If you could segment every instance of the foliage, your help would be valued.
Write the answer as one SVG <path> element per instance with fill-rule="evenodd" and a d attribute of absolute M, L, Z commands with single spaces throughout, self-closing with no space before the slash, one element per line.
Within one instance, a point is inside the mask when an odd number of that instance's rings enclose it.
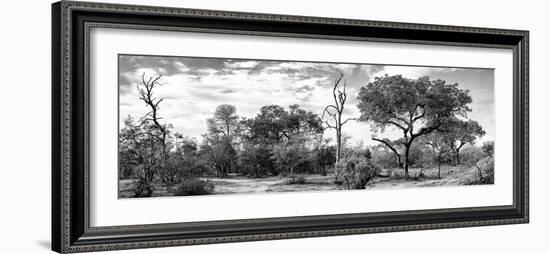
<path fill-rule="evenodd" d="M 336 159 L 336 147 L 328 145 L 327 143 L 323 144 L 316 145 L 312 153 L 314 157 L 315 165 L 320 171 L 321 175 L 325 176 L 326 174 L 327 176 L 327 167 L 329 167 L 335 163 Z"/>
<path fill-rule="evenodd" d="M 435 165 L 437 165 L 438 171 L 438 178 L 441 178 L 441 164 L 447 161 L 451 152 L 451 150 L 446 142 L 446 137 L 444 132 L 440 131 L 435 131 L 422 137 L 422 141 L 426 144 L 427 151 L 428 151 Z"/>
<path fill-rule="evenodd" d="M 207 133 L 203 134 L 200 144 L 195 138 L 172 132 L 172 125 L 162 122 L 160 107 L 164 98 L 156 97 L 154 92 L 159 85 L 160 76 L 146 79 L 144 73 L 141 84 L 136 85 L 138 97 L 145 105 L 147 113 L 135 119 L 128 115 L 119 133 L 119 179 L 135 179 L 133 192 L 136 197 L 147 197 L 152 195 L 156 186 L 177 186 L 176 195 L 197 195 L 213 193 L 214 184 L 199 178 L 211 176 L 225 177 L 234 172 L 251 177 L 262 177 L 270 175 L 288 175 L 288 184 L 303 184 L 308 178 L 299 174 L 319 173 L 325 176 L 328 171 L 335 171 L 334 182 L 345 189 L 363 189 L 372 177 L 380 173 L 377 166 L 392 169 L 398 167 L 405 167 L 405 174 L 409 177 L 408 167 L 422 167 L 429 164 L 438 166 L 451 161 L 453 156 L 458 164 L 460 152 L 464 157 L 462 163 L 479 169 L 479 182 L 486 183 L 493 182 L 493 166 L 494 142 L 486 142 L 480 147 L 474 145 L 476 140 L 486 133 L 477 122 L 467 119 L 468 105 L 473 101 L 466 90 L 459 89 L 457 84 L 449 84 L 441 80 L 431 80 L 427 77 L 408 79 L 399 75 L 378 77 L 360 89 L 358 97 L 360 116 L 359 120 L 370 123 L 374 130 L 373 140 L 379 141 L 380 146 L 368 147 L 363 143 L 351 144 L 350 136 L 343 133 L 342 126 L 355 118 L 342 119 L 347 98 L 346 84 L 342 73 L 335 81 L 332 95 L 334 103 L 326 106 L 321 117 L 294 104 L 287 107 L 276 105 L 268 105 L 261 107 L 257 115 L 249 118 L 240 118 L 234 105 L 222 104 L 216 107 L 211 117 L 206 120 Z M 378 138 L 379 132 L 384 132 L 387 127 L 396 129 L 404 135 L 398 139 Z M 323 137 L 328 128 L 336 131 L 335 142 Z"/>
<path fill-rule="evenodd" d="M 490 142 L 484 142 L 481 149 L 482 149 L 483 153 L 487 156 L 493 156 L 494 154 L 494 142 L 492 141 L 488 141 Z"/>
<path fill-rule="evenodd" d="M 124 127 L 121 129 L 119 137 L 119 151 L 120 155 L 119 164 L 122 168 L 127 167 L 131 167 L 138 171 L 133 173 L 140 178 L 140 185 L 137 185 L 135 192 L 140 194 L 136 196 L 152 194 L 153 186 L 152 186 L 155 176 L 162 168 L 162 163 L 164 142 L 159 137 L 163 135 L 158 128 L 149 122 L 142 122 L 138 125 L 132 117 L 128 117 L 124 122 Z M 148 189 L 144 193 L 142 189 Z M 143 187 L 138 186 L 143 185 Z"/>
<path fill-rule="evenodd" d="M 154 188 L 154 187 L 152 184 L 148 183 L 147 182 L 145 178 L 140 178 L 135 184 L 135 186 L 133 190 L 134 192 L 134 197 L 149 197 L 153 194 Z"/>
<path fill-rule="evenodd" d="M 278 105 L 270 105 L 268 106 L 264 106 L 260 109 L 260 113 L 255 117 L 250 119 L 244 119 L 243 123 L 246 127 L 246 137 L 250 139 L 262 139 L 267 143 L 271 143 L 291 139 L 295 136 L 310 133 L 322 133 L 323 129 L 319 116 L 311 112 L 300 109 L 298 105 L 289 105 L 289 111 Z"/>
<path fill-rule="evenodd" d="M 207 119 L 207 125 L 208 131 L 210 135 L 223 135 L 224 138 L 232 142 L 234 137 L 236 136 L 239 131 L 239 117 L 235 106 L 227 104 L 222 104 L 217 106 L 212 118 Z"/>
<path fill-rule="evenodd" d="M 473 145 L 478 137 L 481 137 L 485 135 L 485 132 L 479 123 L 473 120 L 462 120 L 455 118 L 450 118 L 441 126 L 440 130 L 444 132 L 446 141 L 450 149 L 454 154 L 455 158 L 455 164 L 460 164 L 460 151 L 463 146 L 467 144 Z"/>
<path fill-rule="evenodd" d="M 273 174 L 275 171 L 274 159 L 272 159 L 272 151 L 266 146 L 260 143 L 250 142 L 245 142 L 244 145 L 243 150 L 240 154 L 239 159 L 239 167 L 244 174 L 253 177 L 260 177 L 265 176 L 269 173 Z"/>
<path fill-rule="evenodd" d="M 480 160 L 487 156 L 485 155 L 484 155 L 483 151 L 480 147 L 472 145 L 466 145 L 463 149 L 462 154 L 462 158 L 461 162 L 462 164 L 470 167 L 472 166 Z"/>
<path fill-rule="evenodd" d="M 284 175 L 293 175 L 296 167 L 307 159 L 307 151 L 301 141 L 295 142 L 287 141 L 281 143 L 274 146 L 272 151 L 273 153 L 272 158 L 275 162 L 278 168 L 280 173 Z"/>
<path fill-rule="evenodd" d="M 391 152 L 384 149 L 381 149 L 377 148 L 372 150 L 371 155 L 372 159 L 371 160 L 372 162 L 380 167 L 385 168 L 395 168 L 399 167 L 399 165 L 394 154 Z"/>
<path fill-rule="evenodd" d="M 494 182 L 494 159 L 491 155 L 482 159 L 475 164 L 476 170 L 477 168 L 479 178 L 478 179 L 477 183 L 482 184 L 493 184 Z"/>
<path fill-rule="evenodd" d="M 211 162 L 211 166 L 215 168 L 217 176 L 224 177 L 231 172 L 232 166 L 236 164 L 237 160 L 237 154 L 234 147 L 237 136 L 240 134 L 240 127 L 239 118 L 235 106 L 227 104 L 224 104 L 217 106 L 212 118 L 207 119 L 208 134 L 204 136 L 204 142 L 200 150 L 206 151 L 207 159 Z"/>
<path fill-rule="evenodd" d="M 458 89 L 458 84 L 447 84 L 442 80 L 430 80 L 427 76 L 416 79 L 408 79 L 400 75 L 390 76 L 386 75 L 381 77 L 376 77 L 374 81 L 369 83 L 360 89 L 358 107 L 361 113 L 359 120 L 369 122 L 377 130 L 383 131 L 389 127 L 396 128 L 403 132 L 403 138 L 394 141 L 380 138 L 372 138 L 386 146 L 397 156 L 399 161 L 404 157 L 403 165 L 408 176 L 409 158 L 409 151 L 415 139 L 423 135 L 429 134 L 440 127 L 445 120 L 457 116 L 465 116 L 471 110 L 468 106 L 472 100 L 467 90 Z M 397 145 L 404 147 L 399 152 Z"/>
<path fill-rule="evenodd" d="M 335 183 L 347 189 L 364 189 L 366 185 L 371 178 L 375 176 L 377 169 L 374 165 L 363 156 L 352 155 L 352 156 L 343 157 L 340 161 L 336 162 L 336 170 L 335 174 L 334 183 Z"/>
<path fill-rule="evenodd" d="M 243 130 L 242 135 L 245 148 L 252 148 L 252 151 L 246 151 L 241 154 L 245 156 L 244 161 L 250 161 L 254 163 L 244 169 L 248 172 L 252 171 L 254 176 L 258 177 L 262 174 L 268 173 L 264 170 L 257 170 L 259 165 L 267 166 L 271 174 L 277 174 L 292 175 L 300 165 L 307 167 L 306 164 L 310 164 L 308 153 L 310 149 L 308 141 L 323 132 L 323 130 L 320 118 L 316 114 L 300 109 L 298 105 L 290 105 L 288 111 L 282 107 L 277 105 L 269 105 L 261 108 L 259 113 L 256 117 L 242 120 Z M 262 150 L 263 155 L 258 155 L 254 151 Z M 265 156 L 270 153 L 270 157 Z M 257 146 L 264 147 L 261 149 Z"/>
<path fill-rule="evenodd" d="M 236 151 L 230 143 L 222 136 L 217 135 L 209 136 L 204 135 L 203 140 L 203 144 L 201 144 L 200 151 L 201 155 L 208 161 L 209 166 L 215 170 L 217 176 L 221 177 L 225 177 L 230 171 L 232 166 L 236 163 L 237 155 Z"/>
<path fill-rule="evenodd" d="M 211 182 L 198 179 L 199 178 L 193 178 L 189 179 L 183 180 L 179 187 L 176 190 L 176 196 L 180 196 L 201 195 L 210 194 L 214 191 L 214 186 Z"/>

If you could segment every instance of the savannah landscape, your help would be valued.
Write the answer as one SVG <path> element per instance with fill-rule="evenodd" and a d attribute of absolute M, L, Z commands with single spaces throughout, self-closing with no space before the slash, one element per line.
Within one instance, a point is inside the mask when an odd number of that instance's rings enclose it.
<path fill-rule="evenodd" d="M 126 72 L 127 90 L 120 101 L 136 108 L 133 112 L 121 112 L 121 123 L 119 129 L 119 198 L 224 194 L 244 194 L 307 191 L 362 190 L 489 184 L 494 184 L 494 141 L 486 137 L 487 129 L 469 115 L 480 107 L 472 107 L 475 97 L 459 84 L 426 76 L 408 77 L 403 74 L 381 74 L 362 79 L 353 71 L 347 72 L 338 64 L 291 66 L 281 71 L 284 63 L 260 62 L 253 65 L 250 61 L 214 60 L 223 66 L 206 72 L 198 72 L 207 64 L 215 65 L 213 60 L 187 60 L 183 58 L 167 61 L 164 57 L 157 62 L 166 61 L 179 68 L 170 71 L 158 68 L 148 73 L 139 67 Z M 212 103 L 206 103 L 210 94 L 192 95 L 189 105 L 198 109 L 173 107 L 175 90 L 162 90 L 175 76 L 184 78 L 198 87 L 211 83 L 213 74 L 220 76 L 227 87 L 220 91 L 221 97 L 211 98 Z M 277 76 L 291 89 L 301 73 L 307 73 L 301 80 L 309 82 L 313 76 L 318 77 L 315 87 L 300 86 L 292 91 L 290 98 L 279 99 L 276 90 L 266 90 L 270 87 L 269 77 Z M 237 92 L 238 85 L 232 86 L 232 79 L 243 76 L 253 84 L 252 75 L 264 75 L 261 84 Z M 173 112 L 185 112 L 186 119 Z M 356 64 L 352 70 L 365 68 Z M 162 72 L 170 74 L 166 81 Z M 246 95 L 258 90 L 254 97 Z M 185 88 L 193 90 L 193 84 Z"/>

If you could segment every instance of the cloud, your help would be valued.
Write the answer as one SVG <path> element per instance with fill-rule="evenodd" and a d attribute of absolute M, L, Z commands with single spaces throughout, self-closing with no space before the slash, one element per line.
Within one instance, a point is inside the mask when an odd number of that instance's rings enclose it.
<path fill-rule="evenodd" d="M 200 139 L 200 135 L 206 132 L 206 119 L 211 117 L 216 107 L 221 104 L 231 104 L 236 106 L 239 115 L 243 117 L 254 117 L 263 105 L 274 104 L 286 107 L 292 104 L 298 104 L 304 109 L 320 115 L 325 106 L 333 103 L 332 90 L 336 77 L 343 72 L 348 94 L 348 99 L 344 113 L 344 118 L 358 117 L 360 113 L 356 106 L 359 89 L 373 80 L 375 76 L 400 74 L 412 78 L 427 75 L 458 83 L 471 90 L 474 101 L 472 116 L 484 126 L 494 124 L 494 113 L 486 108 L 492 101 L 492 73 L 480 72 L 474 69 L 458 69 L 373 65 L 321 63 L 280 61 L 215 59 L 215 58 L 136 56 L 119 56 L 120 116 L 132 115 L 138 118 L 147 112 L 147 108 L 138 98 L 135 86 L 141 82 L 141 75 L 145 72 L 147 77 L 162 74 L 161 85 L 155 91 L 155 96 L 164 98 L 159 113 L 163 120 L 174 125 L 174 131 Z M 373 144 L 371 138 L 372 132 L 367 124 L 359 122 L 349 122 L 344 131 L 352 136 L 352 142 L 362 141 L 367 144 Z M 334 139 L 334 133 L 327 130 L 326 135 Z M 488 132 L 494 132 L 494 128 L 487 127 Z M 489 102 L 476 104 L 485 99 Z"/>
<path fill-rule="evenodd" d="M 220 92 L 226 94 L 232 93 L 236 93 L 236 90 L 232 89 L 224 89 Z"/>
<path fill-rule="evenodd" d="M 257 61 L 227 61 L 224 63 L 226 68 L 247 69 L 250 69 L 255 67 L 260 63 Z"/>

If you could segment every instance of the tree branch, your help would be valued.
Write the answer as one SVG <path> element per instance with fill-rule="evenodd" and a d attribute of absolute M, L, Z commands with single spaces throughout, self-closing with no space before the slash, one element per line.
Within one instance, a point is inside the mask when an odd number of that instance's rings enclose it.
<path fill-rule="evenodd" d="M 414 134 L 411 135 L 411 140 L 415 138 L 423 135 L 428 134 L 436 130 L 440 127 L 441 123 L 439 123 L 436 125 L 428 127 L 424 127 L 420 129 L 418 133 Z"/>
<path fill-rule="evenodd" d="M 398 149 L 396 149 L 386 140 L 376 138 L 372 138 L 372 140 L 380 142 L 390 149 L 393 152 L 397 155 L 401 156 L 397 150 Z"/>
<path fill-rule="evenodd" d="M 357 121 L 360 119 L 358 118 L 350 118 L 346 119 L 345 121 L 343 121 L 341 125 L 343 125 L 347 123 L 347 122 L 351 120 L 352 121 Z"/>

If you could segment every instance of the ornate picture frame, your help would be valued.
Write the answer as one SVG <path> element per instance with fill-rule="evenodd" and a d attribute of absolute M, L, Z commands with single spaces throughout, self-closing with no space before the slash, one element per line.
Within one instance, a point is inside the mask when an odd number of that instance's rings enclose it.
<path fill-rule="evenodd" d="M 57 252 L 66 253 L 175 246 L 245 241 L 252 241 L 417 230 L 509 224 L 529 223 L 529 31 L 359 20 L 248 13 L 114 4 L 62 1 L 52 4 L 52 249 Z M 93 205 L 90 198 L 90 137 L 89 64 L 90 48 L 89 33 L 91 28 L 103 28 L 249 35 L 288 38 L 303 38 L 445 46 L 510 49 L 513 55 L 513 135 L 513 188 L 512 205 L 338 214 L 189 222 L 105 226 L 95 227 L 90 225 L 90 210 Z"/>

